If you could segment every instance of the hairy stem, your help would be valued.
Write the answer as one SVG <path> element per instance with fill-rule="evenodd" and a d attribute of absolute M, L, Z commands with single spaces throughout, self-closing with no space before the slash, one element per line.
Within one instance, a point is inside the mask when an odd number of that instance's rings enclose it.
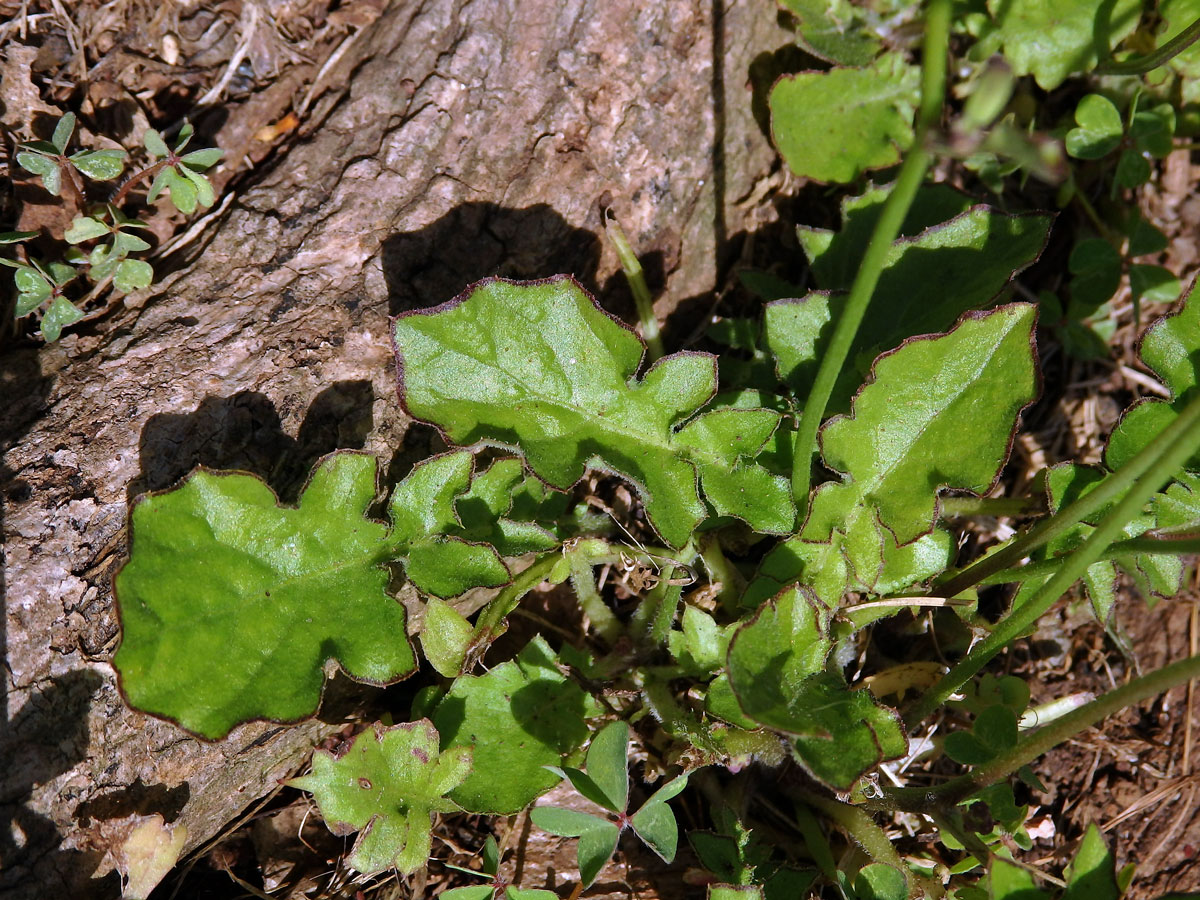
<path fill-rule="evenodd" d="M 817 433 L 838 376 L 849 354 L 853 341 L 881 275 L 887 257 L 933 158 L 927 137 L 939 126 L 944 99 L 949 36 L 950 0 L 930 0 L 926 14 L 921 97 L 913 143 L 877 222 L 847 300 L 824 355 L 798 424 L 792 475 L 792 493 L 801 519 L 807 508 Z"/>
<path fill-rule="evenodd" d="M 1011 642 L 1028 631 L 1047 610 L 1066 592 L 1121 534 L 1126 524 L 1140 512 L 1147 500 L 1171 479 L 1200 445 L 1200 395 L 1187 405 L 1181 415 L 1132 460 L 1111 476 L 1113 480 L 1123 478 L 1131 484 L 1120 501 L 1076 551 L 1064 558 L 1056 573 L 1031 597 L 1005 619 L 916 702 L 906 715 L 906 722 L 911 727 L 926 717 Z M 1126 474 L 1131 470 L 1139 473 L 1131 478 Z"/>
<path fill-rule="evenodd" d="M 639 319 L 650 362 L 654 362 L 664 354 L 664 349 L 657 319 L 653 309 L 653 301 L 640 262 L 632 249 L 622 228 L 610 212 L 606 211 L 605 220 L 606 233 L 615 248 L 635 301 Z"/>
<path fill-rule="evenodd" d="M 953 517 L 993 516 L 998 517 L 1023 517 L 1044 514 L 1046 510 L 1045 500 L 1039 496 L 1006 498 L 946 497 L 941 499 L 940 506 L 943 515 Z"/>
<path fill-rule="evenodd" d="M 887 834 L 863 809 L 801 789 L 796 789 L 792 792 L 806 804 L 820 811 L 848 833 L 874 861 L 896 867 L 905 876 L 910 897 L 929 896 L 939 897 L 944 895 L 941 885 L 933 880 L 920 877 L 909 868 L 896 850 Z"/>

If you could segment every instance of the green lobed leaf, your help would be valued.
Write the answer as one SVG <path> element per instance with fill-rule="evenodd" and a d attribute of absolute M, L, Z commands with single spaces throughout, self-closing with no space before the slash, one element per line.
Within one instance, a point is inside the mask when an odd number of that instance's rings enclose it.
<path fill-rule="evenodd" d="M 864 320 L 854 340 L 848 360 L 836 383 L 829 409 L 843 412 L 879 353 L 896 347 L 908 337 L 948 330 L 964 312 L 991 304 L 1016 274 L 1038 258 L 1047 238 L 1051 217 L 1039 214 L 1008 215 L 984 206 L 976 206 L 953 218 L 894 243 Z M 813 291 L 799 300 L 781 300 L 768 304 L 765 313 L 765 343 L 777 359 L 780 378 L 802 398 L 810 390 L 846 296 Z M 858 225 L 837 234 L 847 233 L 846 242 L 838 241 L 815 258 L 827 277 L 823 283 L 840 289 L 848 286 L 843 277 L 853 277 L 840 248 L 854 243 Z"/>
<path fill-rule="evenodd" d="M 1074 115 L 1077 126 L 1066 133 L 1065 144 L 1067 151 L 1071 156 L 1081 159 L 1098 159 L 1105 156 L 1118 146 L 1124 134 L 1124 125 L 1119 111 L 1109 99 L 1099 94 L 1087 94 L 1078 102 Z"/>
<path fill-rule="evenodd" d="M 450 605 L 432 596 L 426 603 L 424 623 L 420 633 L 421 646 L 426 658 L 436 671 L 445 677 L 454 678 L 459 674 L 473 635 L 473 626 Z"/>
<path fill-rule="evenodd" d="M 830 482 L 818 488 L 804 533 L 811 540 L 828 540 L 839 527 L 850 533 L 845 520 L 871 514 L 903 545 L 931 532 L 937 517 L 937 492 L 944 487 L 980 492 L 990 488 L 1007 457 L 1019 414 L 1037 396 L 1038 382 L 1033 349 L 1034 306 L 1016 302 L 986 313 L 969 313 L 946 335 L 915 339 L 875 361 L 873 380 L 856 395 L 850 416 L 835 417 L 822 427 L 821 449 L 828 466 L 847 475 L 842 483 Z"/>
<path fill-rule="evenodd" d="M 90 178 L 100 181 L 112 180 L 120 176 L 124 170 L 125 151 L 118 149 L 106 149 L 108 150 L 85 151 L 72 155 L 69 159 L 76 168 Z"/>
<path fill-rule="evenodd" d="M 585 693 L 558 670 L 553 652 L 540 636 L 533 639 L 515 658 L 498 665 L 482 676 L 459 676 L 431 715 L 442 736 L 443 747 L 470 746 L 474 752 L 474 772 L 451 796 L 468 811 L 504 815 L 516 813 L 558 782 L 558 777 L 543 767 L 557 765 L 574 754 L 589 734 L 584 719 L 591 713 Z"/>
<path fill-rule="evenodd" d="M 51 303 L 44 314 L 41 324 L 41 331 L 45 341 L 52 342 L 58 340 L 63 328 L 82 319 L 84 314 L 72 303 L 64 297 L 58 295 Z"/>
<path fill-rule="evenodd" d="M 1127 409 L 1111 435 L 1105 453 L 1105 461 L 1110 469 L 1116 470 L 1147 445 L 1160 431 L 1171 423 L 1200 380 L 1200 299 L 1193 283 L 1178 307 L 1169 314 L 1153 322 L 1142 337 L 1140 355 L 1143 362 L 1156 373 L 1170 392 L 1171 400 L 1144 400 Z M 1200 454 L 1188 462 L 1188 468 L 1200 468 Z"/>
<path fill-rule="evenodd" d="M 1098 52 L 1107 58 L 1109 51 L 1137 27 L 1142 5 L 1138 0 L 1056 0 L 1052 4 L 1041 0 L 988 0 L 987 5 L 995 24 L 995 40 L 1003 46 L 1004 56 L 1018 76 L 1032 74 L 1040 87 L 1046 90 L 1053 90 L 1070 75 L 1088 71 L 1098 64 Z"/>
<path fill-rule="evenodd" d="M 430 458 L 416 465 L 394 491 L 388 505 L 396 540 L 407 544 L 407 551 L 396 558 L 404 559 L 407 577 L 425 593 L 443 597 L 454 596 L 476 586 L 494 587 L 506 584 L 511 580 L 509 571 L 493 547 L 485 543 L 472 543 L 465 537 L 490 532 L 495 523 L 487 509 L 470 508 L 478 518 L 473 523 L 473 533 L 466 528 L 456 509 L 456 500 L 468 492 L 472 479 L 474 456 L 468 451 L 455 451 Z"/>
<path fill-rule="evenodd" d="M 912 118 L 919 96 L 919 70 L 906 62 L 901 54 L 889 52 L 864 68 L 840 68 L 825 72 L 803 72 L 782 77 L 770 91 L 771 132 L 777 149 L 795 174 L 823 182 L 851 183 L 864 171 L 894 165 L 913 139 Z M 820 128 L 813 128 L 814 121 L 822 123 Z"/>
<path fill-rule="evenodd" d="M 337 453 L 319 462 L 296 508 L 280 507 L 270 488 L 255 476 L 197 470 L 176 489 L 137 500 L 131 514 L 131 554 L 114 581 L 123 635 L 114 661 L 126 699 L 136 708 L 162 716 L 207 739 L 221 738 L 238 723 L 257 718 L 295 720 L 314 713 L 320 698 L 325 660 L 333 657 L 352 678 L 378 684 L 391 683 L 413 671 L 415 662 L 405 635 L 405 608 L 386 593 L 387 573 L 381 564 L 390 557 L 387 526 L 364 517 L 376 493 L 376 460 L 357 453 Z"/>
<path fill-rule="evenodd" d="M 763 416 L 741 416 L 717 423 L 728 432 L 731 421 L 751 435 L 735 448 L 714 447 L 701 425 L 676 433 L 674 425 L 708 401 L 716 390 L 715 358 L 705 353 L 678 353 L 659 360 L 639 381 L 634 376 L 644 352 L 642 342 L 625 326 L 609 317 L 575 281 L 564 277 L 524 284 L 497 279 L 484 280 L 444 306 L 403 315 L 395 321 L 395 335 L 404 401 L 411 415 L 439 426 L 454 444 L 485 442 L 521 448 L 532 471 L 555 488 L 566 489 L 579 480 L 588 466 L 611 470 L 629 479 L 642 497 L 651 523 L 671 546 L 682 546 L 706 514 L 697 485 L 698 478 L 718 510 L 733 505 L 750 517 L 760 509 L 742 495 L 746 488 L 776 483 L 754 471 L 747 456 L 756 452 Z M 764 528 L 785 518 L 772 506 L 763 514 Z"/>
<path fill-rule="evenodd" d="M 690 605 L 685 605 L 681 621 L 681 630 L 672 630 L 668 636 L 668 649 L 684 673 L 701 679 L 723 666 L 729 642 L 733 632 L 733 626 L 719 627 L 710 614 Z"/>
<path fill-rule="evenodd" d="M 521 459 L 509 457 L 495 460 L 485 472 L 475 475 L 468 490 L 456 501 L 455 508 L 462 525 L 459 535 L 469 541 L 493 545 L 501 556 L 520 556 L 526 553 L 544 551 L 557 546 L 559 541 L 549 530 L 527 519 L 539 518 L 540 510 L 514 510 L 514 498 L 525 485 L 526 477 Z"/>
<path fill-rule="evenodd" d="M 361 832 L 346 862 L 361 874 L 374 875 L 394 866 L 404 876 L 425 866 L 431 851 L 431 814 L 456 811 L 458 807 L 444 796 L 466 778 L 471 769 L 471 749 L 457 746 L 439 754 L 439 734 L 428 719 L 386 728 L 376 724 L 372 730 L 358 735 L 345 755 L 339 759 L 319 748 L 314 754 L 312 774 L 289 781 L 290 786 L 312 792 L 325 820 L 336 834 L 352 830 Z"/>
<path fill-rule="evenodd" d="M 815 56 L 837 65 L 862 66 L 869 64 L 883 47 L 880 39 L 870 28 L 865 20 L 865 11 L 845 0 L 782 0 L 782 5 L 798 19 L 797 36 L 798 43 Z"/>

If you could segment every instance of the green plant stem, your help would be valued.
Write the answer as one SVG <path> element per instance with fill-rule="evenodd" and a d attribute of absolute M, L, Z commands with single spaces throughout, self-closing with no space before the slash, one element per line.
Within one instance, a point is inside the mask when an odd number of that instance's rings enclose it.
<path fill-rule="evenodd" d="M 1183 555 L 1200 554 L 1200 537 L 1178 538 L 1151 538 L 1141 537 L 1118 542 L 1111 545 L 1101 554 L 1100 560 L 1111 560 L 1138 554 Z M 1035 578 L 1051 576 L 1063 562 L 1061 557 L 1023 566 L 1006 569 L 983 578 L 978 584 L 998 584 L 1024 581 Z"/>
<path fill-rule="evenodd" d="M 1028 631 L 1047 610 L 1067 591 L 1119 536 L 1127 523 L 1140 513 L 1147 500 L 1172 478 L 1200 445 L 1200 395 L 1185 407 L 1184 411 L 1145 448 L 1110 478 L 1129 482 L 1128 492 L 1079 547 L 1064 559 L 1055 574 L 1031 597 L 999 623 L 989 636 L 978 644 L 912 706 L 904 718 L 911 728 L 926 717 L 1011 642 Z M 1132 478 L 1127 475 L 1128 470 L 1137 472 Z"/>
<path fill-rule="evenodd" d="M 945 497 L 940 500 L 941 513 L 946 516 L 959 517 L 991 516 L 998 517 L 1023 517 L 1042 514 L 1046 512 L 1044 499 L 1040 497 L 986 498 L 964 497 Z"/>
<path fill-rule="evenodd" d="M 807 509 L 818 430 L 837 378 L 849 354 L 853 341 L 881 275 L 888 255 L 933 158 L 927 138 L 939 126 L 944 99 L 949 36 L 950 0 L 930 0 L 926 13 L 921 98 L 912 147 L 905 159 L 875 227 L 844 307 L 822 360 L 798 423 L 792 477 L 792 493 L 801 519 Z"/>
<path fill-rule="evenodd" d="M 652 363 L 664 355 L 664 349 L 657 319 L 653 309 L 653 301 L 640 262 L 632 249 L 622 228 L 610 212 L 606 210 L 605 219 L 606 233 L 616 250 L 625 275 L 634 298 L 649 358 Z"/>
<path fill-rule="evenodd" d="M 1163 65 L 1200 39 L 1200 19 L 1199 18 L 1165 44 L 1149 54 L 1119 62 L 1108 62 L 1100 65 L 1094 70 L 1095 74 L 1108 75 L 1128 75 L 1143 74 Z"/>
<path fill-rule="evenodd" d="M 884 788 L 885 802 L 902 809 L 917 812 L 933 809 L 944 809 L 1007 777 L 1061 743 L 1124 708 L 1147 700 L 1200 676 L 1200 654 L 1171 664 L 1127 684 L 1073 711 L 1029 734 L 1012 749 L 986 764 L 977 767 L 970 773 L 932 787 Z"/>
<path fill-rule="evenodd" d="M 475 631 L 476 636 L 489 636 L 490 640 L 503 631 L 503 621 L 516 607 L 524 596 L 540 584 L 549 574 L 560 556 L 558 551 L 550 551 L 537 558 L 534 562 L 515 577 L 510 585 L 502 589 L 500 593 L 483 608 L 476 622 Z"/>
<path fill-rule="evenodd" d="M 940 884 L 919 876 L 911 870 L 897 851 L 886 833 L 862 808 L 824 797 L 818 794 L 797 788 L 790 793 L 825 815 L 849 834 L 862 848 L 873 861 L 896 867 L 905 876 L 910 897 L 944 895 Z"/>
<path fill-rule="evenodd" d="M 1193 401 L 1179 418 L 1153 442 L 1117 471 L 1109 475 L 1094 489 L 1036 526 L 1024 535 L 935 585 L 934 594 L 950 599 L 973 585 L 982 583 L 991 575 L 1013 567 L 1023 558 L 1048 542 L 1061 535 L 1117 499 L 1147 472 L 1159 465 L 1159 455 L 1171 449 L 1160 440 L 1168 431 L 1176 435 L 1184 434 L 1179 422 L 1192 411 L 1197 401 Z M 1169 474 L 1173 475 L 1180 468 L 1187 457 L 1183 456 Z"/>

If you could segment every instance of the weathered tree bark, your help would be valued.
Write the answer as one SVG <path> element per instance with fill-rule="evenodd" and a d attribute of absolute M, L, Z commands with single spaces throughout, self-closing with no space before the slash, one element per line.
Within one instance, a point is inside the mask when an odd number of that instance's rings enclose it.
<path fill-rule="evenodd" d="M 4 559 L 6 702 L 0 704 L 0 794 L 6 821 L 0 836 L 0 897 L 114 896 L 116 878 L 92 879 L 123 816 L 158 812 L 189 827 L 188 850 L 207 840 L 302 763 L 315 741 L 334 727 L 317 721 L 290 727 L 253 723 L 209 745 L 123 706 L 109 661 L 119 637 L 110 580 L 125 551 L 126 502 L 141 491 L 168 486 L 198 463 L 259 472 L 289 501 L 315 457 L 338 447 L 362 447 L 400 464 L 425 454 L 428 430 L 408 429 L 396 399 L 386 317 L 400 309 L 442 302 L 485 274 L 530 278 L 571 271 L 620 313 L 628 313 L 614 254 L 602 241 L 601 206 L 610 204 L 661 283 L 664 313 L 685 299 L 711 296 L 730 235 L 752 227 L 738 203 L 771 168 L 774 157 L 750 115 L 747 70 L 752 54 L 784 42 L 770 0 L 666 0 L 652 5 L 630 0 L 399 0 L 366 32 L 329 77 L 347 88 L 312 133 L 230 206 L 193 262 L 169 277 L 151 297 L 49 347 L 11 349 L 0 358 Z"/>

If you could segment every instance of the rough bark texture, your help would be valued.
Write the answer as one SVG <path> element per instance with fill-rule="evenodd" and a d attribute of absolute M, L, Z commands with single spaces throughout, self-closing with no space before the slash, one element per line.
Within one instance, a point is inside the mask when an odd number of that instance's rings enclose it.
<path fill-rule="evenodd" d="M 6 676 L 0 708 L 0 798 L 7 820 L 0 834 L 0 897 L 114 896 L 119 890 L 102 856 L 125 816 L 158 812 L 189 827 L 188 850 L 201 845 L 297 767 L 330 724 L 246 725 L 222 742 L 204 745 L 172 726 L 124 708 L 108 661 L 119 637 L 110 579 L 125 550 L 126 502 L 141 491 L 168 486 L 198 463 L 261 473 L 289 501 L 313 460 L 336 447 L 364 447 L 400 468 L 428 450 L 429 429 L 408 429 L 395 397 L 387 317 L 402 309 L 442 302 L 485 274 L 532 277 L 571 271 L 619 313 L 629 314 L 614 255 L 601 239 L 601 204 L 611 205 L 662 286 L 662 309 L 711 296 L 727 236 L 752 227 L 738 203 L 773 166 L 772 154 L 750 115 L 746 71 L 753 53 L 782 44 L 769 0 L 637 2 L 633 0 L 406 0 L 395 3 L 354 46 L 330 77 L 346 89 L 308 136 L 228 208 L 196 261 L 176 272 L 141 305 L 126 308 L 51 347 L 10 350 L 0 358 L 4 563 Z"/>

